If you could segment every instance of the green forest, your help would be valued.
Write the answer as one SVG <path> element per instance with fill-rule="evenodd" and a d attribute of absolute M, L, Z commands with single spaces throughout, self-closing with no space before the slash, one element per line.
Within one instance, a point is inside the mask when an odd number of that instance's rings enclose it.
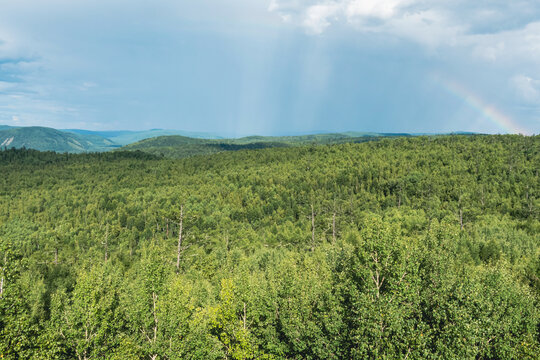
<path fill-rule="evenodd" d="M 368 141 L 379 140 L 383 137 L 412 136 L 408 134 L 370 133 L 345 132 L 347 133 L 330 133 L 309 135 L 293 136 L 250 136 L 241 138 L 223 139 L 202 139 L 175 135 L 169 136 L 161 136 L 145 139 L 122 147 L 118 151 L 140 151 L 159 156 L 170 158 L 180 158 L 189 157 L 197 155 L 206 155 L 218 153 L 226 151 L 236 151 L 248 149 L 260 149 L 276 147 L 292 147 L 306 145 L 325 145 L 345 143 L 358 143 Z"/>
<path fill-rule="evenodd" d="M 176 159 L 135 151 L 82 154 L 62 154 L 25 149 L 0 150 L 0 359 L 497 359 L 540 359 L 540 136 L 509 135 L 384 137 L 369 142 L 247 149 Z"/>

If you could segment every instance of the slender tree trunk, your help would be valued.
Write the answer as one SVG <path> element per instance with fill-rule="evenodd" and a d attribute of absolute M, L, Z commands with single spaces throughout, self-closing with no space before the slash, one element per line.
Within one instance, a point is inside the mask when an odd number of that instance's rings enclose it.
<path fill-rule="evenodd" d="M 0 299 L 2 299 L 3 295 L 4 279 L 4 274 L 2 270 L 2 276 L 0 280 Z"/>
<path fill-rule="evenodd" d="M 158 319 L 156 309 L 156 304 L 158 297 L 158 295 L 154 292 L 152 292 L 152 302 L 153 300 L 152 312 L 154 320 L 153 335 L 152 339 L 146 335 L 147 339 L 154 349 L 157 341 L 158 323 Z M 159 354 L 151 354 L 153 355 L 149 355 L 151 360 L 157 359 L 158 355 Z"/>
<path fill-rule="evenodd" d="M 243 329 L 246 330 L 246 305 L 244 301 L 243 306 Z"/>
<path fill-rule="evenodd" d="M 459 210 L 459 217 L 460 225 L 460 229 L 463 230 L 463 215 L 461 207 Z"/>
<path fill-rule="evenodd" d="M 311 250 L 313 251 L 314 250 L 315 242 L 315 218 L 314 207 L 312 203 L 311 206 L 311 219 L 312 237 L 312 246 Z"/>
<path fill-rule="evenodd" d="M 86 346 L 88 346 L 89 340 L 88 329 L 86 324 L 85 327 L 85 340 Z M 87 349 L 86 347 L 83 353 L 83 359 L 86 360 L 87 360 Z"/>
<path fill-rule="evenodd" d="M 385 280 L 385 279 L 384 275 L 381 280 L 380 275 L 380 274 L 378 269 L 377 269 L 379 262 L 379 258 L 377 252 L 373 253 L 375 254 L 371 254 L 371 256 L 374 262 L 376 268 L 375 270 L 375 274 L 371 274 L 372 279 L 375 285 L 376 293 L 376 298 L 379 299 L 380 295 L 380 290 Z"/>
<path fill-rule="evenodd" d="M 398 201 L 398 209 L 399 209 L 401 205 L 402 191 L 402 187 L 400 184 L 399 188 Z"/>
<path fill-rule="evenodd" d="M 157 294 L 154 293 L 156 292 L 152 292 L 153 304 L 153 310 L 154 324 L 153 333 L 154 331 L 153 342 L 155 345 L 157 338 L 158 324 L 158 320 L 156 310 Z"/>
<path fill-rule="evenodd" d="M 482 186 L 481 191 L 481 202 L 483 208 L 485 205 L 484 193 L 484 189 Z"/>
<path fill-rule="evenodd" d="M 336 213 L 334 209 L 332 220 L 332 241 L 334 245 L 336 241 L 336 225 L 335 227 Z"/>
<path fill-rule="evenodd" d="M 108 259 L 108 240 L 109 232 L 108 234 L 109 226 L 107 223 L 105 238 L 105 241 L 103 243 L 105 250 L 105 252 L 104 259 L 106 263 Z"/>
<path fill-rule="evenodd" d="M 183 205 L 182 205 L 180 210 L 179 229 L 178 243 L 177 250 L 177 256 L 176 269 L 177 273 L 179 272 L 180 260 L 181 251 L 182 243 L 183 222 Z"/>

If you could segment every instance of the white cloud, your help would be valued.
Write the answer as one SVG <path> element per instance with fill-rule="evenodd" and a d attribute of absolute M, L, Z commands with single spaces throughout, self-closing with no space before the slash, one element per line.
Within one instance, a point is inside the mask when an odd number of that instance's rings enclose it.
<path fill-rule="evenodd" d="M 366 20 L 379 20 L 388 21 L 398 16 L 403 12 L 399 9 L 408 4 L 413 0 L 272 0 L 268 9 L 269 11 L 278 13 L 281 17 L 305 27 L 310 33 L 319 33 L 323 31 L 333 23 L 343 22 L 356 25 L 361 24 Z M 379 22 L 378 26 L 384 25 L 384 23 Z"/>
<path fill-rule="evenodd" d="M 463 34 L 464 30 L 463 26 L 451 23 L 446 19 L 444 15 L 437 11 L 433 10 L 423 10 L 415 12 L 408 12 L 388 20 L 384 25 L 380 27 L 380 31 L 400 38 L 405 38 L 433 48 L 442 45 L 454 46 L 458 41 L 459 37 Z"/>
<path fill-rule="evenodd" d="M 514 89 L 519 97 L 526 102 L 540 105 L 540 80 L 537 80 L 525 75 L 515 75 L 511 80 L 511 84 Z"/>
<path fill-rule="evenodd" d="M 411 0 L 301 0 L 272 0 L 268 8 L 269 11 L 277 13 L 283 21 L 297 23 L 304 27 L 310 33 L 315 34 L 319 34 L 326 30 L 331 24 L 343 21 L 350 23 L 354 23 L 361 22 L 362 18 L 375 19 L 388 19 L 396 14 L 398 7 L 407 3 Z"/>
<path fill-rule="evenodd" d="M 349 19 L 358 16 L 374 17 L 382 19 L 388 19 L 395 15 L 398 6 L 402 5 L 407 1 L 401 0 L 354 0 L 345 2 L 344 6 L 346 15 Z"/>
<path fill-rule="evenodd" d="M 429 46 L 454 45 L 471 43 L 471 39 L 480 39 L 484 35 L 491 38 L 507 33 L 523 30 L 540 19 L 540 3 L 534 0 L 516 0 L 515 7 L 492 0 L 478 4 L 461 1 L 453 2 L 437 0 L 272 0 L 268 10 L 279 14 L 281 18 L 305 28 L 311 33 L 318 34 L 326 30 L 334 23 L 343 23 L 351 25 L 360 31 L 379 32 L 402 38 L 406 38 Z M 504 46 L 490 40 L 490 46 L 476 49 L 476 53 L 488 59 L 497 59 L 499 51 L 505 51 Z M 535 32 L 529 32 L 522 40 L 527 46 L 540 47 L 540 30 Z"/>
<path fill-rule="evenodd" d="M 515 61 L 536 64 L 540 63 L 540 21 L 528 23 L 525 27 L 520 29 L 510 30 L 492 34 L 467 35 L 462 37 L 462 41 L 463 45 L 472 47 L 474 56 L 481 59 L 492 61 L 510 62 L 515 63 Z"/>
<path fill-rule="evenodd" d="M 303 24 L 311 33 L 318 34 L 322 33 L 330 24 L 330 18 L 335 17 L 340 13 L 341 9 L 338 4 L 333 3 L 328 4 L 324 4 L 311 6 L 307 8 Z"/>

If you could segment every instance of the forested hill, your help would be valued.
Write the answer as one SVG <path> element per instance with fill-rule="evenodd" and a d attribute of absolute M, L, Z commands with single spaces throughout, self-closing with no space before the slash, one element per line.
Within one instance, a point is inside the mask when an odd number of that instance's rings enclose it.
<path fill-rule="evenodd" d="M 126 145 L 123 150 L 128 151 L 139 150 L 151 154 L 175 158 L 180 158 L 198 155 L 203 155 L 227 151 L 234 151 L 246 149 L 260 149 L 272 147 L 285 147 L 309 144 L 326 144 L 350 142 L 360 142 L 385 137 L 412 136 L 408 134 L 365 133 L 355 132 L 275 137 L 269 136 L 252 136 L 234 139 L 225 139 L 210 133 L 201 133 L 176 130 L 154 129 L 143 131 L 95 131 L 76 129 L 57 130 L 52 128 L 31 126 L 27 127 L 15 127 L 0 125 L 0 149 L 17 148 L 23 148 L 62 153 L 81 153 L 110 151 Z"/>
<path fill-rule="evenodd" d="M 139 150 L 150 154 L 159 155 L 171 158 L 182 158 L 197 155 L 205 155 L 228 151 L 235 151 L 247 149 L 260 149 L 276 147 L 289 147 L 305 145 L 309 144 L 313 145 L 351 143 L 355 143 L 376 140 L 386 137 L 391 137 L 412 136 L 408 134 L 392 134 L 366 133 L 348 132 L 346 133 L 335 133 L 291 136 L 253 136 L 231 139 L 204 139 L 179 136 L 161 136 L 147 139 L 122 147 L 121 150 L 126 151 Z"/>
<path fill-rule="evenodd" d="M 85 135 L 60 131 L 52 128 L 42 127 L 4 127 L 0 129 L 0 148 L 29 148 L 44 151 L 67 152 L 74 153 L 104 151 L 110 150 L 115 147 L 114 142 L 99 136 L 93 135 Z"/>
<path fill-rule="evenodd" d="M 125 145 L 146 139 L 160 136 L 177 135 L 186 136 L 196 138 L 221 138 L 213 133 L 194 132 L 177 130 L 159 129 L 154 129 L 138 131 L 123 130 L 111 131 L 93 131 L 77 129 L 62 130 L 65 131 L 72 132 L 84 135 L 94 135 L 103 137 L 108 139 L 116 144 Z"/>
<path fill-rule="evenodd" d="M 509 136 L 457 136 L 384 139 L 369 142 L 316 146 L 311 145 L 230 152 L 179 159 L 156 158 L 148 154 L 123 152 L 71 155 L 18 150 L 0 151 L 0 359 L 513 359 L 538 359 L 540 348 L 540 137 Z"/>

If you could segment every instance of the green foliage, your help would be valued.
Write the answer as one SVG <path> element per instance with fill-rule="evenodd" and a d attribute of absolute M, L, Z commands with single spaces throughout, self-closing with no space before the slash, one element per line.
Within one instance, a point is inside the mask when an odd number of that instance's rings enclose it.
<path fill-rule="evenodd" d="M 0 343 L 0 358 L 13 359 L 427 359 L 537 359 L 540 352 L 540 284 L 539 137 L 507 136 L 454 136 L 383 139 L 355 144 L 345 141 L 351 134 L 333 138 L 323 135 L 302 140 L 251 138 L 202 144 L 200 140 L 189 139 L 197 152 L 239 150 L 182 159 L 169 159 L 134 151 L 74 155 L 47 153 L 24 149 L 0 150 Z M 312 146 L 310 142 L 339 142 L 343 144 Z M 252 150 L 246 145 L 259 143 L 264 148 Z M 288 145 L 275 148 L 272 141 Z"/>
<path fill-rule="evenodd" d="M 67 347 L 66 353 L 74 353 L 78 358 L 91 359 L 97 359 L 102 358 L 117 346 L 115 335 L 122 326 L 122 319 L 119 313 L 119 300 L 120 280 L 118 272 L 107 264 L 98 264 L 89 269 L 84 269 L 78 274 L 75 287 L 69 296 L 64 290 L 59 290 L 51 298 L 51 322 L 56 327 L 55 332 L 63 338 Z"/>
<path fill-rule="evenodd" d="M 250 150 L 270 148 L 276 148 L 309 145 L 335 144 L 346 143 L 356 143 L 374 140 L 387 136 L 396 136 L 392 134 L 358 133 L 336 133 L 334 134 L 324 134 L 293 136 L 252 136 L 234 139 L 209 139 L 195 138 L 177 135 L 161 136 L 149 138 L 121 147 L 123 151 L 131 151 L 138 150 L 150 154 L 164 156 L 170 158 L 183 158 L 198 155 L 207 155 L 227 151 Z M 399 134 L 406 137 L 408 134 Z"/>

